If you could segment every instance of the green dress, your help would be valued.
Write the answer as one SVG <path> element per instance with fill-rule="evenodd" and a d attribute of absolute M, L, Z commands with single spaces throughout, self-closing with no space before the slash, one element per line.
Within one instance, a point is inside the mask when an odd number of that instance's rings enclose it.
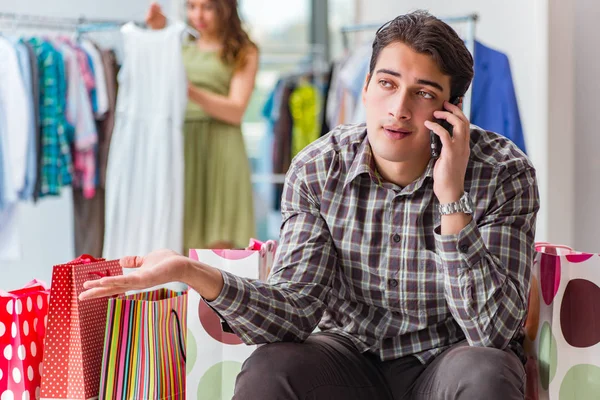
<path fill-rule="evenodd" d="M 228 241 L 237 247 L 247 247 L 250 238 L 255 235 L 255 226 L 251 177 L 251 170 L 240 126 L 227 123 L 207 115 L 202 108 L 195 103 L 188 101 L 184 131 L 185 184 L 184 217 L 184 255 L 192 248 L 206 248 L 217 242 Z M 228 95 L 233 71 L 232 67 L 225 64 L 220 60 L 218 52 L 201 50 L 194 43 L 183 47 L 183 59 L 188 79 L 195 86 L 222 95 Z"/>

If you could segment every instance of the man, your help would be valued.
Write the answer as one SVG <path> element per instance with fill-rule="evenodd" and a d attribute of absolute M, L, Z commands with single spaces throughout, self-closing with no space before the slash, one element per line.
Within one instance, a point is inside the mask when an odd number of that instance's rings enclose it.
<path fill-rule="evenodd" d="M 534 167 L 516 146 L 499 135 L 472 127 L 459 106 L 452 105 L 448 100 L 463 97 L 473 78 L 473 58 L 451 27 L 422 11 L 396 18 L 378 31 L 362 98 L 368 114 L 366 125 L 341 126 L 309 146 L 296 157 L 287 175 L 282 201 L 283 220 L 278 258 L 267 284 L 246 280 L 164 250 L 143 257 L 123 258 L 124 267 L 145 267 L 125 277 L 104 278 L 87 283 L 83 298 L 107 295 L 179 280 L 197 290 L 246 343 L 265 343 L 246 361 L 236 383 L 235 399 L 523 399 L 525 376 L 524 367 L 514 351 L 526 312 L 538 198 Z M 439 137 L 443 146 L 438 160 L 430 157 L 430 129 Z M 445 120 L 452 126 L 453 136 L 435 120 Z M 318 324 L 322 332 L 312 333 Z"/>

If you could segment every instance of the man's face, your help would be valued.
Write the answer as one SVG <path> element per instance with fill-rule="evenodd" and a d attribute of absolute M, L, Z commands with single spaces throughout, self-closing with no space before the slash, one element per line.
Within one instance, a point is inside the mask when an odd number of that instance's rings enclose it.
<path fill-rule="evenodd" d="M 372 76 L 367 76 L 362 98 L 365 106 L 368 138 L 375 158 L 380 164 L 384 162 L 401 163 L 411 168 L 424 166 L 430 158 L 430 138 L 429 131 L 424 125 L 425 120 L 433 120 L 433 111 L 442 109 L 444 101 L 450 98 L 450 77 L 442 73 L 437 65 L 429 55 L 417 53 L 402 42 L 395 42 L 385 47 L 380 53 Z"/>

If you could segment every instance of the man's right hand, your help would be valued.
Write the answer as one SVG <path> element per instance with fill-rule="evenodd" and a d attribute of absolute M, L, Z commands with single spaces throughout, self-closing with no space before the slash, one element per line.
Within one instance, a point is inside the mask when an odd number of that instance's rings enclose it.
<path fill-rule="evenodd" d="M 152 3 L 147 13 L 145 21 L 148 26 L 153 29 L 163 29 L 166 25 L 167 21 L 165 16 L 162 12 L 160 5 L 156 3 Z"/>
<path fill-rule="evenodd" d="M 120 259 L 120 267 L 136 269 L 127 275 L 121 275 L 106 277 L 100 279 L 85 282 L 83 286 L 87 290 L 80 294 L 80 299 L 83 300 L 90 298 L 104 297 L 123 294 L 129 291 L 136 290 L 146 290 L 155 286 L 162 285 L 167 283 L 180 281 L 187 262 L 189 259 L 171 250 L 163 249 L 154 251 L 143 257 L 124 257 Z"/>

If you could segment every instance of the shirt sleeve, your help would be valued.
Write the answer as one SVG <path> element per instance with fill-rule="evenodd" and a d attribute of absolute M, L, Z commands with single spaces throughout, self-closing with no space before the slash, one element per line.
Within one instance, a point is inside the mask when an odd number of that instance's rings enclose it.
<path fill-rule="evenodd" d="M 281 208 L 283 219 L 277 256 L 267 283 L 241 278 L 223 271 L 224 286 L 218 298 L 208 304 L 219 313 L 233 331 L 247 344 L 255 344 L 282 341 L 303 341 L 312 333 L 320 320 L 324 310 L 326 297 L 330 289 L 337 263 L 337 258 L 329 230 L 319 211 L 319 203 L 297 171 L 292 167 L 284 186 Z"/>
<path fill-rule="evenodd" d="M 500 348 L 505 348 L 519 330 L 526 315 L 527 300 L 531 270 L 535 249 L 534 242 L 536 217 L 539 206 L 539 197 L 534 169 L 530 166 L 516 170 L 505 166 L 496 174 L 499 178 L 496 188 L 492 190 L 491 200 L 484 215 L 473 220 L 457 235 L 440 235 L 438 227 L 435 232 L 437 251 L 441 255 L 445 279 L 445 295 L 450 311 L 464 332 L 470 345 Z"/>

